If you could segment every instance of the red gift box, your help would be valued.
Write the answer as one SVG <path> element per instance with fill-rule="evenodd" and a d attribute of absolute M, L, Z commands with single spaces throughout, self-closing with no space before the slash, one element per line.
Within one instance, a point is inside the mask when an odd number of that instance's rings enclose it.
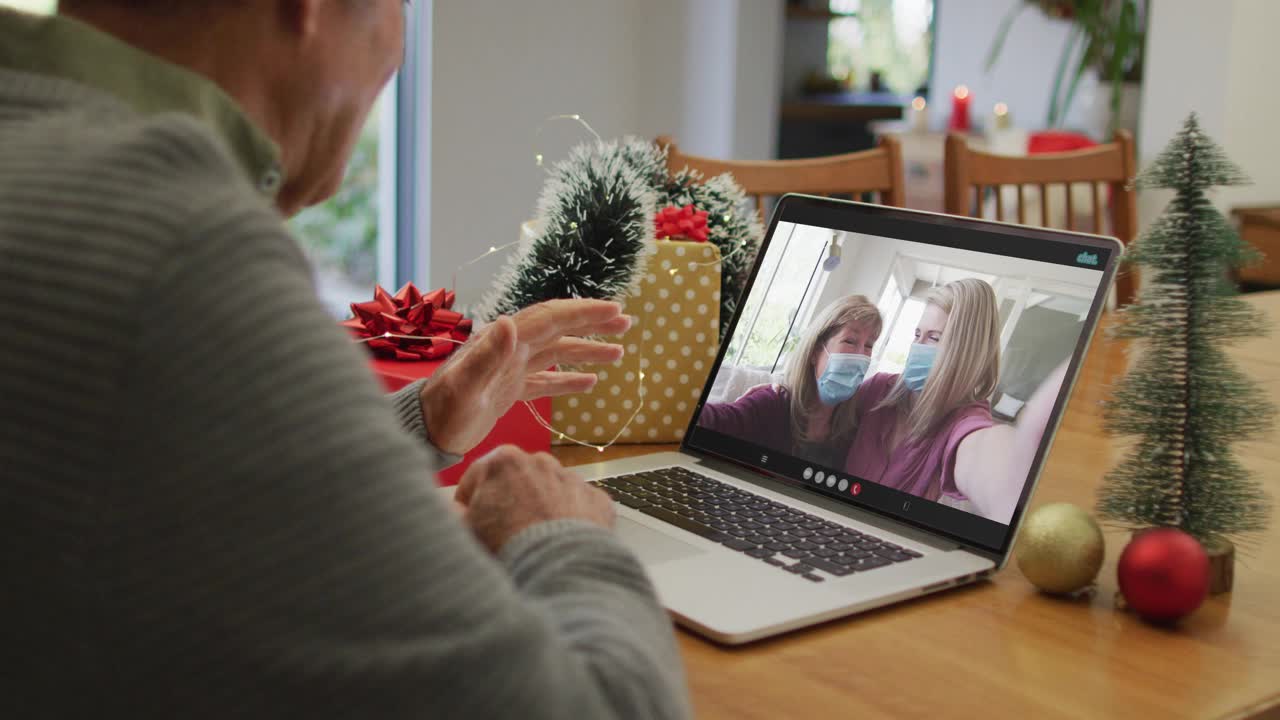
<path fill-rule="evenodd" d="M 438 478 L 441 485 L 455 485 L 471 463 L 501 445 L 514 445 L 528 452 L 544 452 L 550 450 L 550 431 L 538 424 L 526 404 L 518 402 L 499 420 L 486 438 L 466 455 L 463 461 L 439 473 Z M 407 362 L 387 359 L 371 359 L 372 368 L 389 392 L 394 392 L 415 381 L 429 377 L 444 364 L 444 360 Z M 551 399 L 543 398 L 532 403 L 543 418 L 549 418 L 551 414 Z"/>

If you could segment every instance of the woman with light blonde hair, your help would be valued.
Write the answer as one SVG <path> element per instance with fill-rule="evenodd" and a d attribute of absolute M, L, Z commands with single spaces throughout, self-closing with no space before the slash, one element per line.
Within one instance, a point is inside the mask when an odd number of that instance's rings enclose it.
<path fill-rule="evenodd" d="M 817 316 L 788 358 L 783 384 L 754 387 L 732 403 L 706 404 L 699 416 L 700 426 L 834 468 L 842 466 L 858 420 L 852 399 L 869 367 L 871 353 L 882 329 L 882 318 L 876 306 L 863 295 L 850 295 L 833 302 Z"/>
<path fill-rule="evenodd" d="M 858 430 L 843 467 L 849 474 L 927 499 L 970 508 L 989 519 L 1007 523 L 1019 498 L 1026 473 L 1020 464 L 1031 465 L 1025 447 L 1037 448 L 1062 375 L 1047 381 L 1029 402 L 1018 427 L 997 424 L 992 418 L 989 401 L 997 386 L 1000 372 L 1000 321 L 996 297 L 989 283 L 969 277 L 930 289 L 925 296 L 926 303 L 902 374 L 877 374 L 864 382 L 855 402 Z"/>

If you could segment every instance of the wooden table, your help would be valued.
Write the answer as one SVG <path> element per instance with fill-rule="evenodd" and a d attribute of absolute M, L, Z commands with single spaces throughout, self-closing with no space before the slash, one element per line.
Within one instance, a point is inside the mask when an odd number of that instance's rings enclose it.
<path fill-rule="evenodd" d="M 1014 562 L 991 581 L 736 649 L 721 647 L 680 630 L 679 637 L 698 718 L 1060 718 L 1280 718 L 1280 519 L 1253 547 L 1239 549 L 1234 593 L 1212 598 L 1176 630 L 1158 628 L 1114 608 L 1115 562 L 1128 537 L 1122 532 L 1107 532 L 1107 559 L 1093 599 L 1066 601 L 1039 594 L 1021 575 Z M 1105 384 L 1124 371 L 1123 347 L 1099 337 L 1094 345 L 1058 435 L 1032 506 L 1066 500 L 1092 509 L 1095 488 L 1118 454 L 1100 428 L 1098 403 L 1105 395 Z M 1246 296 L 1268 313 L 1278 335 L 1240 343 L 1232 352 L 1239 366 L 1264 385 L 1272 403 L 1280 403 L 1280 296 L 1280 292 Z M 1280 498 L 1280 431 L 1239 449 L 1242 463 L 1257 474 L 1273 498 Z M 568 465 L 599 461 L 601 453 L 563 447 L 556 452 Z M 608 458 L 670 450 L 672 446 L 622 446 L 603 453 Z"/>

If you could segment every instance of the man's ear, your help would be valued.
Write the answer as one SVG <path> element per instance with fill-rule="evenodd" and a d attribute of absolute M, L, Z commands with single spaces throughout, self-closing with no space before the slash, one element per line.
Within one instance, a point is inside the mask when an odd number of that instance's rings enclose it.
<path fill-rule="evenodd" d="M 307 38 L 313 36 L 319 29 L 321 11 L 324 3 L 332 0 L 276 0 L 277 19 L 282 29 L 294 36 L 301 38 Z"/>

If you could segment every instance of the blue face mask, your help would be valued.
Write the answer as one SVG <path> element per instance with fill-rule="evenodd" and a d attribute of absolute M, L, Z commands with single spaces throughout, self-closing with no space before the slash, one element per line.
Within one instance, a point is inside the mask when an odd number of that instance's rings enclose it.
<path fill-rule="evenodd" d="M 938 345 L 926 345 L 915 343 L 911 345 L 902 376 L 902 380 L 905 386 L 913 392 L 918 392 L 923 389 L 931 371 L 937 355 Z"/>
<path fill-rule="evenodd" d="M 863 355 L 840 353 L 830 353 L 824 370 L 817 383 L 819 398 L 823 405 L 832 406 L 850 399 L 855 393 L 865 376 L 871 361 L 870 357 Z"/>

